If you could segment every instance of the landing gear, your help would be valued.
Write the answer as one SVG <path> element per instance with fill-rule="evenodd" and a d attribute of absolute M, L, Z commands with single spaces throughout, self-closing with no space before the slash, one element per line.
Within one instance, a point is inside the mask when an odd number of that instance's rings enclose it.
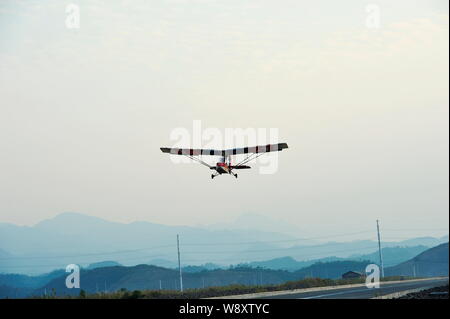
<path fill-rule="evenodd" d="M 236 177 L 234 178 L 238 178 L 238 174 L 233 175 Z"/>
<path fill-rule="evenodd" d="M 217 176 L 220 174 L 211 174 L 211 179 L 215 179 L 213 178 Z"/>

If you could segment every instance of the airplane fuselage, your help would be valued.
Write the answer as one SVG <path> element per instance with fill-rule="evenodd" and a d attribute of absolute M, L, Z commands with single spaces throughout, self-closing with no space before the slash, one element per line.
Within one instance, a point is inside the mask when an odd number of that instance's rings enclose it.
<path fill-rule="evenodd" d="M 213 178 L 219 175 L 225 174 L 229 174 L 232 175 L 237 178 L 238 176 L 237 174 L 233 172 L 236 169 L 249 169 L 250 167 L 246 165 L 242 165 L 234 166 L 231 163 L 231 161 L 227 161 L 230 159 L 223 157 L 221 162 L 217 162 L 215 166 L 211 166 L 210 169 L 217 171 L 216 175 L 212 174 L 211 177 Z"/>
<path fill-rule="evenodd" d="M 219 175 L 225 174 L 229 174 L 232 175 L 237 178 L 237 174 L 234 173 L 233 170 L 236 167 L 234 166 L 233 166 L 229 163 L 223 162 L 219 162 L 214 166 L 210 167 L 211 169 L 216 171 L 217 173 L 216 175 L 212 174 L 211 177 L 213 178 Z"/>
<path fill-rule="evenodd" d="M 216 170 L 218 174 L 230 174 L 231 172 L 229 165 L 227 163 L 219 162 L 218 162 L 215 167 L 211 168 L 215 170 Z"/>

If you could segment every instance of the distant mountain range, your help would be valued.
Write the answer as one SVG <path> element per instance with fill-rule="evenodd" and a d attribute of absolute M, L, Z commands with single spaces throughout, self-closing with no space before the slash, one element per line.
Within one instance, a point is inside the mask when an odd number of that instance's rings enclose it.
<path fill-rule="evenodd" d="M 179 274 L 178 270 L 146 265 L 138 265 L 133 267 L 115 266 L 81 271 L 82 289 L 89 293 L 117 291 L 121 289 L 134 290 L 159 290 L 160 288 L 168 290 L 179 290 Z M 187 289 L 238 284 L 251 286 L 256 285 L 279 284 L 287 281 L 298 280 L 314 276 L 311 270 L 317 268 L 310 268 L 294 272 L 258 268 L 240 267 L 234 267 L 227 269 L 222 269 L 187 272 L 183 273 L 183 287 Z M 29 286 L 19 287 L 15 293 L 17 297 L 32 296 L 42 296 L 46 294 L 51 294 L 54 290 L 57 295 L 78 295 L 81 289 L 68 289 L 65 285 L 66 274 L 56 278 L 46 278 L 47 284 L 31 290 Z M 318 269 L 324 265 L 328 267 L 330 275 L 334 278 L 339 278 L 345 271 L 356 269 L 364 269 L 367 263 L 355 261 L 340 261 L 326 264 L 317 264 Z M 14 282 L 1 279 L 3 275 L 0 275 L 0 298 L 5 297 L 12 291 L 11 286 Z M 2 280 L 4 283 L 2 289 Z"/>
<path fill-rule="evenodd" d="M 427 277 L 438 276 L 448 276 L 449 270 L 449 242 L 445 243 L 427 250 L 415 257 L 398 265 L 385 269 L 385 274 L 388 276 L 393 274 L 397 274 L 407 276 Z"/>
<path fill-rule="evenodd" d="M 119 266 L 123 266 L 119 263 L 114 261 L 104 261 L 102 262 L 98 262 L 90 264 L 85 268 L 88 269 L 92 269 L 108 267 Z"/>
<path fill-rule="evenodd" d="M 289 256 L 303 264 L 297 264 L 296 269 L 310 265 L 312 261 L 332 256 L 337 260 L 353 256 L 355 260 L 367 259 L 374 260 L 377 249 L 377 242 L 370 240 L 357 240 L 350 242 L 321 242 L 300 240 L 292 236 L 274 232 L 251 230 L 245 227 L 241 229 L 205 229 L 201 227 L 170 226 L 144 222 L 135 222 L 127 224 L 117 223 L 76 213 L 64 213 L 31 227 L 0 223 L 0 273 L 41 274 L 64 268 L 69 264 L 78 264 L 84 267 L 107 260 L 128 266 L 140 264 L 150 264 L 170 268 L 177 266 L 176 235 L 180 233 L 182 264 L 196 266 L 210 263 L 224 267 L 234 264 L 267 260 Z M 441 238 L 426 237 L 397 242 L 382 242 L 383 247 L 408 247 L 421 245 L 425 248 L 437 245 L 448 240 L 448 236 Z M 402 262 L 419 248 L 411 248 L 411 252 L 392 262 Z M 295 269 L 290 266 L 278 269 Z M 386 250 L 386 260 L 390 253 Z M 249 224 L 243 221 L 243 225 Z"/>
<path fill-rule="evenodd" d="M 345 258 L 333 256 L 323 258 L 299 261 L 291 257 L 283 257 L 262 261 L 258 261 L 241 264 L 250 267 L 260 267 L 269 269 L 295 271 L 317 263 L 323 263 L 337 261 L 368 261 L 379 264 L 379 254 L 377 250 L 375 252 L 368 254 L 351 255 Z M 383 260 L 386 267 L 396 265 L 409 259 L 428 249 L 428 247 L 420 245 L 422 246 L 388 247 L 382 249 Z"/>
<path fill-rule="evenodd" d="M 427 250 L 429 247 L 422 245 L 416 246 L 390 247 L 382 248 L 382 253 L 383 263 L 385 267 L 388 267 L 396 265 L 402 262 L 406 261 Z M 379 253 L 380 252 L 376 251 L 370 254 L 358 255 L 352 255 L 348 257 L 348 259 L 355 260 L 368 260 L 374 263 L 379 263 Z"/>
<path fill-rule="evenodd" d="M 239 263 L 234 267 L 241 267 L 262 268 L 274 270 L 279 270 L 296 271 L 317 263 L 324 263 L 338 261 L 360 261 L 378 263 L 379 259 L 378 251 L 373 253 L 362 255 L 354 255 L 344 258 L 332 256 L 328 257 L 303 261 L 299 261 L 289 256 L 245 263 Z M 409 247 L 388 247 L 382 249 L 383 258 L 385 267 L 393 266 L 410 259 L 429 248 L 425 246 L 417 246 Z M 187 265 L 183 266 L 183 271 L 190 272 L 197 272 L 206 270 L 221 269 L 226 269 L 230 267 L 212 263 L 207 263 L 200 265 Z M 179 268 L 177 263 L 162 259 L 154 259 L 145 264 L 172 269 Z M 121 265 L 114 262 L 101 262 L 89 266 L 88 268 L 110 266 Z"/>
<path fill-rule="evenodd" d="M 181 226 L 169 226 L 144 222 L 135 222 L 128 224 L 111 222 L 98 218 L 75 213 L 63 213 L 52 219 L 43 221 L 32 227 L 17 226 L 10 224 L 0 223 L 0 272 L 6 272 L 36 274 L 50 271 L 72 263 L 84 265 L 110 259 L 125 265 L 145 263 L 152 259 L 161 258 L 168 260 L 176 260 L 176 235 L 180 234 L 182 244 L 185 248 L 186 254 L 192 252 L 191 260 L 207 261 L 211 250 L 230 250 L 230 245 L 238 244 L 240 250 L 250 248 L 255 242 L 266 241 L 279 241 L 292 240 L 293 237 L 277 233 L 239 230 L 210 231 L 200 228 Z M 211 244 L 212 240 L 219 245 L 200 247 L 194 246 L 203 243 Z M 230 258 L 234 251 L 222 254 L 222 258 Z M 188 252 L 187 247 L 193 243 Z"/>
<path fill-rule="evenodd" d="M 29 296 L 39 287 L 43 287 L 44 286 L 56 278 L 64 278 L 65 274 L 66 274 L 64 270 L 56 270 L 50 273 L 38 276 L 32 276 L 17 274 L 0 274 L 0 298 L 21 298 Z"/>
<path fill-rule="evenodd" d="M 226 269 L 213 269 L 215 265 L 209 265 L 212 269 L 208 270 L 197 266 L 188 266 L 183 269 L 183 284 L 185 288 L 199 288 L 211 286 L 222 286 L 236 284 L 253 285 L 279 284 L 287 281 L 298 280 L 310 277 L 330 278 L 334 279 L 341 278 L 342 274 L 350 270 L 364 273 L 366 266 L 372 261 L 336 260 L 325 262 L 316 262 L 308 266 L 295 271 L 276 270 L 257 267 L 237 266 Z M 98 268 L 94 265 L 89 269 L 81 269 L 81 283 L 82 289 L 89 293 L 117 291 L 121 289 L 134 290 L 151 290 L 166 289 L 170 290 L 179 289 L 179 273 L 177 269 L 170 269 L 149 265 L 141 265 L 129 267 L 121 266 L 110 266 Z M 35 276 L 0 274 L 0 298 L 8 297 L 13 298 L 17 297 L 38 296 L 55 293 L 59 295 L 78 295 L 81 289 L 66 289 L 65 284 L 65 279 L 67 275 L 62 269 L 42 276 Z M 411 259 L 396 266 L 385 268 L 386 276 L 448 276 L 448 243 L 427 250 Z M 284 265 L 295 262 L 295 260 L 287 258 L 278 260 Z M 411 270 L 414 264 L 417 271 L 415 275 Z M 272 265 L 277 261 L 272 260 Z"/>
<path fill-rule="evenodd" d="M 303 233 L 304 230 L 293 224 L 278 218 L 274 218 L 255 213 L 246 213 L 239 216 L 233 221 L 226 223 L 216 223 L 201 227 L 213 231 L 222 230 L 232 230 L 255 231 L 255 230 L 267 232 L 275 232 L 289 235 L 297 238 L 299 233 Z M 316 240 L 305 239 L 297 241 L 297 244 L 306 245 L 310 245 L 320 243 Z"/>

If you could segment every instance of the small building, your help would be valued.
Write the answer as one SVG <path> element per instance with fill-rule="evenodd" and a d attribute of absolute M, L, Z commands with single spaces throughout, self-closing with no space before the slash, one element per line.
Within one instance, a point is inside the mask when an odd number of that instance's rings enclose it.
<path fill-rule="evenodd" d="M 343 274 L 342 275 L 342 279 L 349 279 L 362 278 L 365 276 L 362 273 L 354 271 L 349 271 Z"/>

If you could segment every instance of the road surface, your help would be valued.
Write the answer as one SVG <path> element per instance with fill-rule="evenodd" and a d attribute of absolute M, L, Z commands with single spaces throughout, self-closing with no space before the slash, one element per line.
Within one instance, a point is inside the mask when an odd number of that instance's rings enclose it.
<path fill-rule="evenodd" d="M 410 281 L 390 283 L 389 282 L 381 283 L 380 288 L 369 289 L 364 286 L 341 288 L 333 288 L 328 290 L 312 291 L 293 293 L 279 294 L 271 296 L 264 296 L 258 298 L 267 299 L 368 299 L 381 296 L 409 290 L 419 289 L 422 290 L 438 286 L 442 286 L 448 284 L 448 278 L 437 278 L 439 279 L 434 279 L 418 281 Z"/>

